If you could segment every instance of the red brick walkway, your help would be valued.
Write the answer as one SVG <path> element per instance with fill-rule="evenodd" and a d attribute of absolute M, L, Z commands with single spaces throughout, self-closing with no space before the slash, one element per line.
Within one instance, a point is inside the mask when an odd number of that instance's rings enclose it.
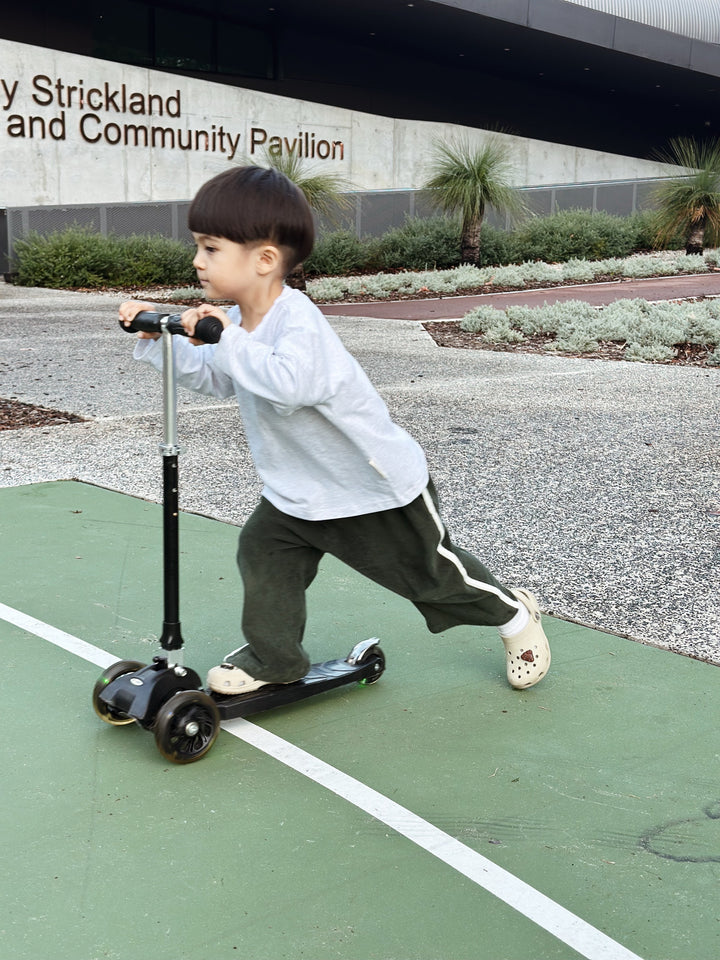
<path fill-rule="evenodd" d="M 426 299 L 319 305 L 322 312 L 329 316 L 355 316 L 424 321 L 461 318 L 472 309 L 482 304 L 500 307 L 519 304 L 536 305 L 574 299 L 579 299 L 598 305 L 603 305 L 622 299 L 668 300 L 701 296 L 720 295 L 720 271 L 708 274 L 636 280 L 621 280 L 609 282 L 497 293 L 489 293 L 473 296 L 443 297 Z"/>

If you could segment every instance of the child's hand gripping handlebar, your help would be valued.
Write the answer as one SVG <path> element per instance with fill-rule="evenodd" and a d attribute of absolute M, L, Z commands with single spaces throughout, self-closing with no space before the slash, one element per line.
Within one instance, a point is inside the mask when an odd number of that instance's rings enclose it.
<path fill-rule="evenodd" d="M 135 332 L 162 333 L 164 327 L 172 335 L 189 336 L 182 324 L 180 314 L 169 315 L 148 311 L 140 311 L 134 318 L 130 325 L 125 325 L 124 321 L 120 319 L 120 327 L 128 333 Z M 207 316 L 200 319 L 196 326 L 193 338 L 208 343 L 218 343 L 223 330 L 222 322 L 217 317 Z"/>

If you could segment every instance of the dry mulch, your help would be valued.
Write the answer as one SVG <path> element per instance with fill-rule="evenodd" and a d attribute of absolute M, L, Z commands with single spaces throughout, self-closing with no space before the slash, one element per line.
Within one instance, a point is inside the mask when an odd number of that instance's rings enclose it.
<path fill-rule="evenodd" d="M 486 341 L 480 334 L 463 331 L 460 326 L 460 321 L 443 321 L 439 322 L 423 322 L 423 327 L 431 336 L 438 346 L 502 352 L 529 353 L 560 356 L 571 356 L 597 360 L 614 361 L 625 361 L 624 342 L 602 342 L 596 351 L 579 354 L 571 354 L 553 351 L 554 336 L 542 334 L 528 337 L 520 344 L 496 343 Z M 675 357 L 666 361 L 654 361 L 668 365 L 677 365 L 707 367 L 707 359 L 711 351 L 697 344 L 684 343 L 674 345 Z"/>
<path fill-rule="evenodd" d="M 16 429 L 27 427 L 39 427 L 52 426 L 74 422 L 85 422 L 85 418 L 76 415 L 72 413 L 41 407 L 11 399 L 0 398 L 0 431 Z"/>

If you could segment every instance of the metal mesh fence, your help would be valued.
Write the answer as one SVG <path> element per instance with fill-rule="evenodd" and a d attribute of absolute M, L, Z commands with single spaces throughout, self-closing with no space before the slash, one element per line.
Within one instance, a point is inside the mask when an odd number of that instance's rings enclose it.
<path fill-rule="evenodd" d="M 33 232 L 46 235 L 76 225 L 95 230 L 100 233 L 127 236 L 138 234 L 160 235 L 173 239 L 190 240 L 186 222 L 189 200 L 158 203 L 122 203 L 8 208 L 0 211 L 0 273 L 9 274 L 14 268 L 13 251 L 15 242 Z M 649 207 L 651 190 L 661 181 L 655 180 L 617 181 L 521 189 L 525 199 L 533 213 L 540 216 L 571 208 L 587 209 L 625 216 Z M 351 210 L 342 212 L 337 221 L 320 223 L 320 233 L 340 227 L 354 230 L 359 237 L 378 235 L 403 224 L 408 217 L 433 215 L 432 205 L 426 193 L 414 190 L 398 191 L 388 190 L 353 193 Z M 490 209 L 486 219 L 489 224 L 501 229 L 509 227 L 507 221 Z"/>

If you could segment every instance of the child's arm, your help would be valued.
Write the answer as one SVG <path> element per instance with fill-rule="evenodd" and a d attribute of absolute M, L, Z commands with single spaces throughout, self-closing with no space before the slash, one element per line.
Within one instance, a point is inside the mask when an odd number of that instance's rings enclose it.
<path fill-rule="evenodd" d="M 317 330 L 300 322 L 288 322 L 283 333 L 272 345 L 249 340 L 247 332 L 231 320 L 227 313 L 212 304 L 205 303 L 182 313 L 181 321 L 188 334 L 190 344 L 202 344 L 192 336 L 199 319 L 209 316 L 219 319 L 223 327 L 223 335 L 217 349 L 213 347 L 213 369 L 253 393 L 288 411 L 321 402 L 328 395 L 327 373 L 335 365 L 324 356 L 327 345 L 317 341 Z M 202 392 L 209 392 L 186 381 L 184 384 Z M 199 364 L 199 357 L 197 363 L 190 362 L 195 373 Z"/>
<path fill-rule="evenodd" d="M 214 365 L 245 390 L 272 403 L 276 408 L 287 413 L 304 406 L 314 406 L 322 403 L 335 392 L 346 378 L 351 359 L 339 343 L 319 335 L 317 326 L 291 320 L 273 342 L 266 343 L 250 337 L 242 328 L 232 324 L 224 331 L 214 357 Z"/>
<path fill-rule="evenodd" d="M 203 394 L 225 399 L 233 396 L 235 392 L 232 380 L 220 370 L 215 368 L 212 362 L 215 345 L 193 346 L 202 342 L 178 337 L 174 337 L 174 354 L 178 384 Z M 135 359 L 149 363 L 158 370 L 162 370 L 163 360 L 159 343 L 141 343 L 137 342 L 134 353 Z M 127 300 L 119 309 L 120 320 L 128 327 L 136 315 L 143 310 L 153 311 L 157 308 L 150 304 Z M 138 341 L 158 341 L 161 334 L 138 332 Z M 221 315 L 231 325 L 230 319 L 216 308 L 211 308 L 201 315 Z M 184 312 L 183 316 L 196 313 L 192 310 Z M 192 331 L 197 321 L 197 316 L 192 325 Z"/>

